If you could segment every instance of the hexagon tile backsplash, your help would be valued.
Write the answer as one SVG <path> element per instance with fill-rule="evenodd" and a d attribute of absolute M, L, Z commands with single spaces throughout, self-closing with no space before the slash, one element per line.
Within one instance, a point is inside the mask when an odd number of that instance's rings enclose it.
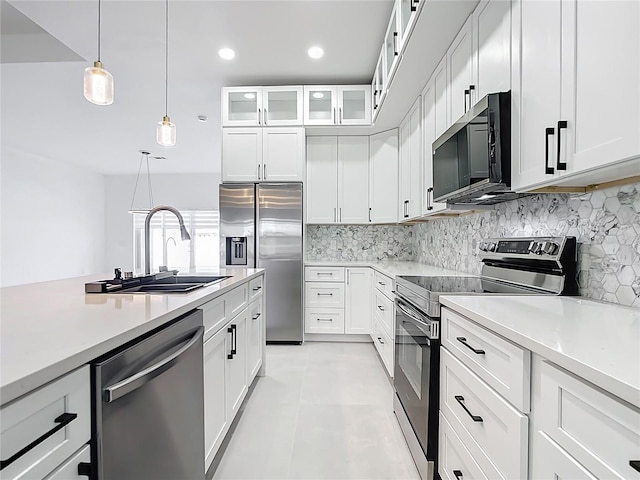
<path fill-rule="evenodd" d="M 391 225 L 308 225 L 306 233 L 306 259 L 320 261 L 364 261 L 397 260 L 413 260 L 413 229 L 407 226 Z"/>
<path fill-rule="evenodd" d="M 413 242 L 414 260 L 420 262 L 476 274 L 480 273 L 477 245 L 481 239 L 491 237 L 563 235 L 577 236 L 578 246 L 578 263 L 580 294 L 594 299 L 640 307 L 640 183 L 578 195 L 558 194 L 539 194 L 496 205 L 494 210 L 461 217 L 436 220 L 414 226 Z"/>

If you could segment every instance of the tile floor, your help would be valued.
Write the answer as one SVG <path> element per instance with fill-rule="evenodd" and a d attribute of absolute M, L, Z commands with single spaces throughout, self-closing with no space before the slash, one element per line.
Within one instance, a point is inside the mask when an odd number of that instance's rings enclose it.
<path fill-rule="evenodd" d="M 267 345 L 267 375 L 259 379 L 213 476 L 214 480 L 249 479 L 364 479 L 420 479 L 392 409 L 393 391 L 372 344 L 364 343 L 325 343 L 311 342 L 301 346 Z"/>

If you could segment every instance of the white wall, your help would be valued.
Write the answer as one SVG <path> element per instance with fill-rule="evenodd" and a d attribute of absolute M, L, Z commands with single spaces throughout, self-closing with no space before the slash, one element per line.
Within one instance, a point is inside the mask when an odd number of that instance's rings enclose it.
<path fill-rule="evenodd" d="M 130 208 L 136 179 L 136 175 L 107 175 L 105 179 L 106 207 L 106 258 L 107 270 L 112 271 L 115 267 L 120 267 L 125 271 L 133 271 L 133 224 L 132 216 L 127 212 Z M 218 209 L 218 186 L 220 182 L 220 176 L 216 174 L 204 174 L 164 174 L 151 176 L 154 206 L 163 205 L 169 205 L 181 210 Z M 141 175 L 138 185 L 134 208 L 149 208 L 148 192 L 146 175 Z"/>
<path fill-rule="evenodd" d="M 0 285 L 7 286 L 100 273 L 105 271 L 105 202 L 104 177 L 100 174 L 46 158 L 30 156 L 3 146 L 1 154 L 1 235 L 1 268 Z"/>

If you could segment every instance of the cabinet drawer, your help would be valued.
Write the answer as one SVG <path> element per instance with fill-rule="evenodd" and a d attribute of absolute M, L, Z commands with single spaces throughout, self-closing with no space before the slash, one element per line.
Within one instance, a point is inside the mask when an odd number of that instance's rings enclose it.
<path fill-rule="evenodd" d="M 88 476 L 82 476 L 78 474 L 78 465 L 81 463 L 85 463 L 89 464 L 91 460 L 90 457 L 90 449 L 89 445 L 85 445 L 85 446 L 44 479 L 45 480 L 72 480 L 70 479 L 86 480 Z"/>
<path fill-rule="evenodd" d="M 390 377 L 393 377 L 394 363 L 394 348 L 393 341 L 386 332 L 384 328 L 379 320 L 374 320 L 373 326 L 374 330 L 372 337 L 375 346 Z"/>
<path fill-rule="evenodd" d="M 345 271 L 344 267 L 315 267 L 307 266 L 305 269 L 305 281 L 316 282 L 344 282 L 345 278 Z"/>
<path fill-rule="evenodd" d="M 488 480 L 488 478 L 482 471 L 444 416 L 440 411 L 439 418 L 439 438 L 438 453 L 439 465 L 438 469 L 440 475 L 443 480 L 474 480 L 479 479 Z"/>
<path fill-rule="evenodd" d="M 531 480 L 566 479 L 595 480 L 597 479 L 571 456 L 548 437 L 545 433 L 538 431 L 534 440 L 536 445 L 536 449 L 532 457 Z"/>
<path fill-rule="evenodd" d="M 253 301 L 257 297 L 262 294 L 264 280 L 264 276 L 260 275 L 259 277 L 255 278 L 249 282 L 249 302 Z"/>
<path fill-rule="evenodd" d="M 226 319 L 231 320 L 238 314 L 248 305 L 248 284 L 247 283 L 235 288 L 223 296 L 226 299 L 225 310 Z"/>
<path fill-rule="evenodd" d="M 375 290 L 375 299 L 374 311 L 385 329 L 388 336 L 394 337 L 394 303 L 378 290 Z"/>
<path fill-rule="evenodd" d="M 336 308 L 305 308 L 305 333 L 325 333 L 344 334 L 344 310 Z"/>
<path fill-rule="evenodd" d="M 607 394 L 543 360 L 540 370 L 540 408 L 536 410 L 542 430 L 553 440 L 598 478 L 611 478 L 640 479 L 640 473 L 628 465 L 631 460 L 640 460 L 640 412 L 618 401 Z"/>
<path fill-rule="evenodd" d="M 327 307 L 344 308 L 344 283 L 316 283 L 310 282 L 305 284 L 306 306 L 309 307 Z"/>
<path fill-rule="evenodd" d="M 227 295 L 223 295 L 223 296 L 210 301 L 199 307 L 199 308 L 203 313 L 203 323 L 205 330 L 203 340 L 205 341 L 222 327 L 226 322 L 226 302 Z"/>
<path fill-rule="evenodd" d="M 377 289 L 385 294 L 389 299 L 393 298 L 394 280 L 391 278 L 379 272 L 375 271 L 374 280 L 374 284 Z"/>
<path fill-rule="evenodd" d="M 2 479 L 24 478 L 28 479 L 45 477 L 88 442 L 91 435 L 90 378 L 90 366 L 85 366 L 31 393 L 0 409 L 0 450 L 2 459 L 7 460 L 25 447 L 56 427 L 70 420 L 65 426 L 5 467 L 2 471 Z M 73 419 L 62 414 L 73 414 L 78 415 Z"/>
<path fill-rule="evenodd" d="M 465 442 L 473 456 L 483 468 L 489 459 L 503 478 L 526 478 L 527 473 L 528 443 L 528 417 L 520 413 L 443 347 L 441 351 L 440 408 L 458 434 L 463 430 L 475 441 Z"/>
<path fill-rule="evenodd" d="M 447 308 L 442 308 L 442 344 L 468 367 L 521 411 L 528 414 L 530 408 L 530 392 L 531 358 L 530 352 L 476 324 Z"/>

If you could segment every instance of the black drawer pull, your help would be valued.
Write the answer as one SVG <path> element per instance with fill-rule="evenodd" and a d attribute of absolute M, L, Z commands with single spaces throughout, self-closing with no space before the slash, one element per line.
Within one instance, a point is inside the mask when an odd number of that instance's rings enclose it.
<path fill-rule="evenodd" d="M 333 296 L 333 293 L 317 293 L 317 296 Z"/>
<path fill-rule="evenodd" d="M 385 311 L 384 307 L 380 305 L 377 306 L 379 310 L 384 311 Z"/>
<path fill-rule="evenodd" d="M 630 466 L 637 471 L 640 472 L 640 460 L 630 460 L 629 463 Z"/>
<path fill-rule="evenodd" d="M 7 459 L 5 460 L 0 460 L 0 470 L 5 468 L 53 435 L 57 432 L 61 430 L 78 417 L 76 413 L 63 413 L 53 421 L 59 425 L 57 425 L 22 449 Z"/>
<path fill-rule="evenodd" d="M 91 464 L 86 462 L 80 462 L 77 467 L 77 475 L 80 476 L 86 476 L 90 478 L 92 477 L 92 473 Z"/>
<path fill-rule="evenodd" d="M 481 355 L 485 354 L 485 351 L 480 349 L 476 349 L 467 343 L 466 342 L 466 338 L 464 337 L 456 337 L 457 340 L 471 350 L 476 354 Z"/>
<path fill-rule="evenodd" d="M 457 480 L 459 480 L 463 478 L 463 473 L 459 470 L 453 470 L 453 473 Z"/>
<path fill-rule="evenodd" d="M 257 320 L 261 315 L 261 313 L 258 313 L 254 316 L 252 316 L 252 320 Z"/>
<path fill-rule="evenodd" d="M 482 417 L 481 417 L 477 415 L 473 415 L 467 408 L 463 402 L 464 402 L 464 397 L 459 395 L 455 395 L 457 396 L 454 396 L 455 400 L 460 404 L 467 414 L 471 417 L 474 422 L 481 422 L 483 421 Z"/>
<path fill-rule="evenodd" d="M 256 291 L 262 290 L 261 289 L 262 287 L 260 286 L 256 286 L 258 287 L 255 287 L 251 290 Z"/>
<path fill-rule="evenodd" d="M 381 337 L 377 337 L 377 338 L 380 343 L 380 344 L 384 344 L 385 343 L 382 339 Z"/>

